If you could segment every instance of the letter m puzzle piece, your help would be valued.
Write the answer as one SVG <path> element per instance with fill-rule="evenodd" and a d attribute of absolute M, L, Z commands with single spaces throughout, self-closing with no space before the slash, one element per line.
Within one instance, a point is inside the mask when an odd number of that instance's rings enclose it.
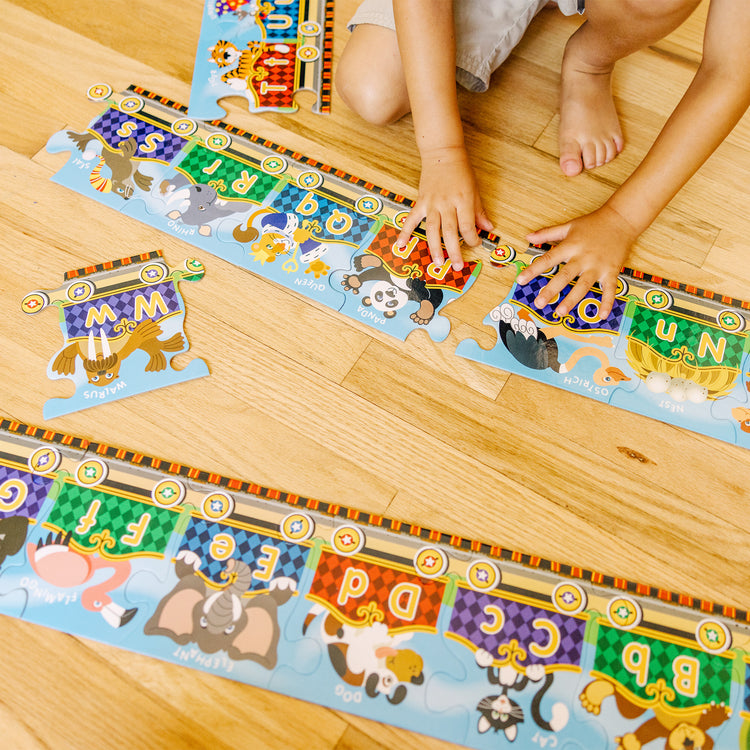
<path fill-rule="evenodd" d="M 69 378 L 75 385 L 75 394 L 68 399 L 54 398 L 47 401 L 42 409 L 45 419 L 60 416 L 95 405 L 208 375 L 208 367 L 202 359 L 194 359 L 181 371 L 170 366 L 173 356 L 189 349 L 183 331 L 185 310 L 177 285 L 180 280 L 200 280 L 206 271 L 199 261 L 187 259 L 183 269 L 169 268 L 164 261 L 160 250 L 65 273 L 63 285 L 54 291 L 32 291 L 22 301 L 22 311 L 32 315 L 51 305 L 58 307 L 64 343 L 48 364 L 48 378 L 53 379 Z"/>

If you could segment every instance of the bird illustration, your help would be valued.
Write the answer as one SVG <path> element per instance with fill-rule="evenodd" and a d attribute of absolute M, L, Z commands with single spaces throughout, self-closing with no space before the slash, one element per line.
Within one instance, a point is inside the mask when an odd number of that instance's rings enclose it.
<path fill-rule="evenodd" d="M 127 200 L 131 197 L 136 186 L 145 191 L 150 189 L 153 178 L 139 171 L 139 164 L 134 158 L 138 148 L 135 137 L 121 141 L 115 149 L 104 144 L 97 165 L 93 168 L 89 178 L 92 185 L 97 191 L 106 193 L 113 192 Z M 96 158 L 96 153 L 88 148 L 91 141 L 98 140 L 94 134 L 89 132 L 81 134 L 69 130 L 67 134 L 81 151 L 84 159 Z M 111 175 L 108 179 L 102 175 L 102 169 L 105 165 L 109 168 Z"/>
<path fill-rule="evenodd" d="M 107 559 L 80 553 L 70 548 L 71 533 L 64 534 L 60 532 L 56 535 L 50 533 L 46 540 L 42 540 L 38 543 L 29 543 L 26 547 L 28 558 L 35 573 L 43 580 L 57 587 L 68 588 L 83 585 L 91 579 L 95 572 L 101 569 L 109 569 L 113 571 L 110 577 L 100 583 L 88 587 L 81 593 L 81 604 L 88 611 L 99 612 L 108 624 L 113 627 L 120 627 L 130 622 L 136 613 L 138 608 L 126 609 L 114 602 L 109 593 L 124 583 L 130 575 L 131 565 L 127 560 Z"/>
<path fill-rule="evenodd" d="M 494 312 L 493 319 L 497 322 L 500 339 L 511 355 L 519 362 L 530 369 L 539 370 L 551 369 L 555 372 L 562 373 L 570 372 L 585 357 L 595 357 L 601 363 L 592 376 L 597 385 L 608 386 L 631 379 L 621 370 L 612 365 L 604 352 L 592 345 L 581 347 L 575 350 L 566 362 L 560 363 L 557 336 L 563 335 L 568 338 L 612 348 L 612 338 L 605 336 L 585 338 L 576 334 L 550 326 L 540 329 L 526 309 L 517 309 L 506 301 Z"/>

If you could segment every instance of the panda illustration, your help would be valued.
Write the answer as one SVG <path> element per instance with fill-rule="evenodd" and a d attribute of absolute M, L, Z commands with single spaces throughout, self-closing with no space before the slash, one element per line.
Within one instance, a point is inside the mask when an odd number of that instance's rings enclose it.
<path fill-rule="evenodd" d="M 357 295 L 367 281 L 374 281 L 368 296 L 363 297 L 362 302 L 365 306 L 371 306 L 383 314 L 388 319 L 395 317 L 398 311 L 409 301 L 416 301 L 420 304 L 418 310 L 409 316 L 417 325 L 427 325 L 432 319 L 443 301 L 443 293 L 440 289 L 428 288 L 423 279 L 405 278 L 394 276 L 386 269 L 381 258 L 370 254 L 355 256 L 353 261 L 356 274 L 344 275 L 341 283 L 345 290 Z"/>

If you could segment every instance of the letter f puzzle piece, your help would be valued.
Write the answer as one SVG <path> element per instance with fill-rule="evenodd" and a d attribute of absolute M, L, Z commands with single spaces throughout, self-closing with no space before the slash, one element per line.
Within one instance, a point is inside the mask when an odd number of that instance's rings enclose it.
<path fill-rule="evenodd" d="M 202 359 L 193 359 L 183 370 L 175 370 L 171 365 L 172 357 L 189 349 L 184 333 L 185 306 L 177 285 L 180 280 L 200 280 L 206 271 L 198 260 L 188 259 L 181 270 L 167 267 L 160 250 L 65 273 L 62 287 L 49 291 L 34 291 L 23 297 L 22 308 L 26 314 L 35 314 L 49 306 L 57 306 L 64 342 L 47 366 L 49 379 L 72 379 L 76 389 L 72 398 L 52 398 L 44 404 L 43 415 L 47 419 L 162 387 L 208 375 L 208 367 Z"/>

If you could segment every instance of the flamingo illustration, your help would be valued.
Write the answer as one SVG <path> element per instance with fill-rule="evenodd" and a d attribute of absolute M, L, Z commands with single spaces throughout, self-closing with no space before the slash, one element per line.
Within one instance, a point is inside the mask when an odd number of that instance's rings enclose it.
<path fill-rule="evenodd" d="M 137 608 L 126 609 L 112 601 L 108 593 L 121 585 L 128 579 L 131 569 L 130 563 L 126 560 L 108 560 L 95 556 L 78 553 L 69 547 L 71 533 L 60 532 L 56 535 L 50 533 L 45 541 L 27 544 L 27 554 L 35 573 L 46 582 L 58 587 L 66 588 L 81 585 L 89 581 L 98 569 L 111 569 L 115 572 L 106 580 L 101 583 L 87 587 L 81 595 L 81 602 L 84 608 L 90 611 L 99 612 L 110 626 L 117 628 L 127 624 L 137 612 Z"/>
<path fill-rule="evenodd" d="M 595 357 L 601 363 L 592 376 L 597 385 L 610 386 L 619 382 L 630 380 L 619 368 L 611 365 L 605 353 L 592 344 L 611 348 L 614 344 L 610 336 L 585 337 L 552 326 L 548 326 L 540 329 L 525 309 L 517 309 L 506 301 L 490 315 L 498 325 L 498 329 L 501 340 L 511 355 L 522 364 L 531 369 L 540 370 L 550 369 L 559 373 L 571 372 L 580 361 L 587 357 Z M 556 336 L 562 335 L 573 340 L 584 341 L 590 345 L 575 350 L 567 361 L 562 364 L 559 360 L 559 352 Z"/>

